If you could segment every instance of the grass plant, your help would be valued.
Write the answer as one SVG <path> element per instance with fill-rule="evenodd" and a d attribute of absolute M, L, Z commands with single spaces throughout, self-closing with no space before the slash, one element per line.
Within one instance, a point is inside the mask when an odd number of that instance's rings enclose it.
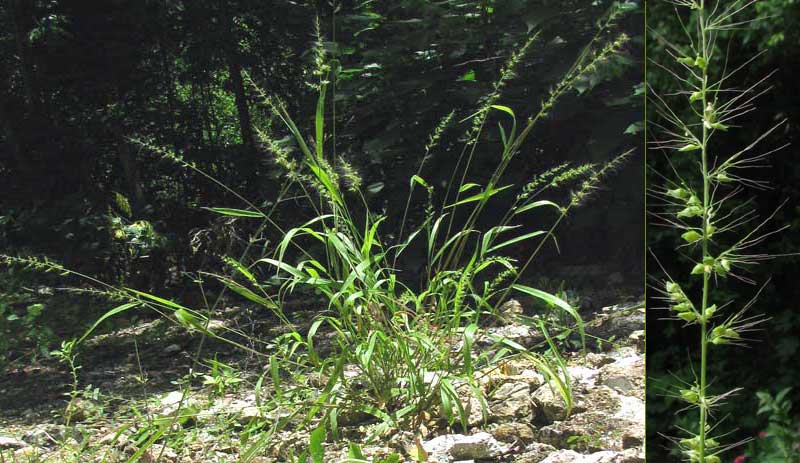
<path fill-rule="evenodd" d="M 759 220 L 750 200 L 742 199 L 748 188 L 766 188 L 769 184 L 753 176 L 753 170 L 765 166 L 767 156 L 776 150 L 761 150 L 765 140 L 786 122 L 781 120 L 752 142 L 730 153 L 723 152 L 721 140 L 738 128 L 743 116 L 755 110 L 754 101 L 768 90 L 768 76 L 749 86 L 737 86 L 735 82 L 749 62 L 729 70 L 722 42 L 726 36 L 756 20 L 745 16 L 755 1 L 671 0 L 684 31 L 684 37 L 655 37 L 665 44 L 673 63 L 654 63 L 676 80 L 679 91 L 667 94 L 651 88 L 652 102 L 659 119 L 651 123 L 661 135 L 652 147 L 665 153 L 671 172 L 654 172 L 664 183 L 650 191 L 659 201 L 652 213 L 657 223 L 678 230 L 680 234 L 679 253 L 689 255 L 694 264 L 677 274 L 669 276 L 659 286 L 671 318 L 697 333 L 698 361 L 691 365 L 694 377 L 683 380 L 683 386 L 673 394 L 687 405 L 682 411 L 696 413 L 695 425 L 690 429 L 682 429 L 683 435 L 672 438 L 686 461 L 694 463 L 720 463 L 726 451 L 742 443 L 726 444 L 716 411 L 738 388 L 716 394 L 709 373 L 713 355 L 727 355 L 721 350 L 728 346 L 741 346 L 764 319 L 760 314 L 750 315 L 757 296 L 744 304 L 716 299 L 714 288 L 730 278 L 753 283 L 747 276 L 747 268 L 773 256 L 753 252 L 754 248 L 786 227 L 765 231 L 775 214 Z"/>

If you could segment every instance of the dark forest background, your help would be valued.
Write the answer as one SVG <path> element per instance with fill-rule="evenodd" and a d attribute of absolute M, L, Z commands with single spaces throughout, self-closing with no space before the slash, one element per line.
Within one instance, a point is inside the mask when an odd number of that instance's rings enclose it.
<path fill-rule="evenodd" d="M 758 110 L 742 118 L 742 127 L 719 137 L 719 152 L 730 152 L 748 143 L 782 119 L 788 119 L 788 125 L 770 138 L 764 149 L 771 149 L 788 142 L 793 145 L 771 156 L 769 168 L 750 171 L 750 175 L 770 182 L 770 189 L 756 192 L 754 207 L 763 220 L 785 200 L 787 204 L 777 213 L 771 229 L 790 224 L 790 229 L 763 244 L 757 251 L 775 255 L 795 253 L 800 249 L 800 167 L 797 156 L 800 116 L 800 83 L 797 78 L 800 65 L 800 3 L 792 0 L 761 0 L 745 15 L 762 18 L 744 29 L 724 36 L 718 43 L 718 54 L 725 56 L 724 49 L 730 46 L 728 69 L 734 69 L 760 53 L 746 70 L 738 75 L 736 86 L 742 88 L 755 82 L 774 70 L 778 71 L 770 81 L 774 88 L 758 102 Z M 793 256 L 779 258 L 753 267 L 746 276 L 761 284 L 771 279 L 752 311 L 771 317 L 746 348 L 729 347 L 712 350 L 709 358 L 715 393 L 724 392 L 729 387 L 744 388 L 721 410 L 717 411 L 718 417 L 726 417 L 718 432 L 734 431 L 725 441 L 758 437 L 758 433 L 766 429 L 768 417 L 757 414 L 758 406 L 755 391 L 767 391 L 774 394 L 784 388 L 800 384 L 800 324 L 798 272 L 799 257 Z M 647 354 L 648 395 L 647 400 L 647 462 L 674 462 L 682 461 L 664 435 L 679 435 L 678 427 L 691 428 L 691 415 L 675 420 L 675 414 L 682 406 L 681 402 L 663 395 L 666 389 L 678 383 L 676 377 L 691 378 L 689 366 L 690 348 L 697 345 L 697 333 L 674 322 L 660 320 L 664 313 L 649 310 L 647 322 L 648 345 Z M 655 38 L 659 34 L 679 42 L 683 36 L 672 6 L 666 1 L 648 2 L 648 57 L 654 61 L 663 63 L 666 56 L 663 42 Z M 648 229 L 648 245 L 671 274 L 685 273 L 692 263 L 674 251 L 678 233 L 649 224 Z M 750 299 L 760 287 L 728 279 L 721 283 L 713 296 L 716 302 L 734 299 L 741 304 Z M 648 82 L 663 94 L 675 89 L 674 81 L 652 63 L 648 69 Z M 648 153 L 648 165 L 662 173 L 669 169 L 662 154 L 651 149 Z M 648 271 L 656 278 L 660 272 L 656 260 L 649 258 Z M 800 388 L 795 387 L 787 397 L 796 404 L 800 403 Z M 740 447 L 728 453 L 728 462 L 746 450 Z M 648 185 L 659 185 L 662 181 L 650 171 Z M 718 74 L 725 62 L 721 59 L 711 64 Z M 650 299 L 649 307 L 664 306 L 663 302 Z M 649 290 L 648 296 L 655 296 L 657 291 Z M 680 166 L 684 160 L 673 158 Z"/>
<path fill-rule="evenodd" d="M 139 146 L 134 139 L 170 149 L 259 205 L 275 199 L 281 173 L 255 135 L 270 119 L 248 80 L 288 103 L 290 112 L 307 128 L 312 127 L 315 96 L 313 69 L 317 17 L 326 52 L 341 63 L 335 91 L 336 153 L 353 164 L 364 179 L 368 203 L 376 211 L 401 209 L 428 136 L 441 118 L 455 109 L 457 121 L 470 115 L 498 77 L 503 61 L 536 29 L 543 33 L 499 101 L 525 118 L 563 74 L 595 32 L 597 22 L 615 2 L 627 10 L 624 27 L 633 38 L 625 53 L 576 88 L 535 131 L 506 182 L 521 184 L 543 169 L 564 162 L 604 162 L 641 140 L 643 15 L 637 2 L 520 0 L 321 2 L 230 0 L 148 0 L 144 1 L 12 0 L 0 4 L 0 248 L 5 254 L 48 257 L 87 275 L 191 302 L 195 290 L 190 278 L 200 269 L 212 270 L 220 265 L 219 256 L 243 248 L 251 231 L 246 221 L 218 217 L 201 207 L 243 207 L 237 199 L 195 174 Z M 642 294 L 643 164 L 640 152 L 597 193 L 594 201 L 569 220 L 560 233 L 560 253 L 551 248 L 528 277 L 554 290 L 562 286 L 581 295 L 584 306 L 594 306 Z M 53 341 L 88 325 L 108 308 L 104 302 L 57 290 L 78 283 L 11 268 L 0 275 L 0 337 L 7 339 L 5 361 L 21 362 L 46 351 Z M 468 120 L 448 131 L 424 178 L 432 184 L 444 185 L 451 173 Z M 480 182 L 484 166 L 497 161 L 489 150 L 479 153 L 471 181 Z M 295 220 L 311 213 L 291 206 L 278 208 L 278 219 Z M 413 255 L 405 267 L 414 270 Z"/>

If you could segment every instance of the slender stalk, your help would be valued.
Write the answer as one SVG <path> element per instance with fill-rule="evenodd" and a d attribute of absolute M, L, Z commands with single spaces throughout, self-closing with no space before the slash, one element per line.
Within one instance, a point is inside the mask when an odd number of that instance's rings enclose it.
<path fill-rule="evenodd" d="M 703 272 L 703 290 L 701 308 L 701 314 L 700 339 L 701 347 L 699 415 L 699 462 L 705 462 L 706 450 L 706 428 L 708 412 L 706 394 L 707 387 L 708 327 L 708 317 L 705 316 L 708 305 L 710 272 Z M 708 246 L 710 239 L 709 233 L 710 229 L 710 190 L 711 186 L 708 171 L 708 151 L 709 133 L 707 125 L 702 123 L 702 145 L 701 149 L 703 188 L 703 228 L 702 249 L 703 263 L 709 256 Z M 705 23 L 705 0 L 701 0 L 699 12 L 699 29 L 701 37 L 701 48 L 700 53 L 707 64 L 709 60 L 707 42 L 707 33 Z M 707 105 L 708 66 L 703 66 L 702 71 L 701 89 L 702 99 L 702 108 L 706 109 Z"/>
<path fill-rule="evenodd" d="M 712 299 L 711 284 L 730 275 L 743 281 L 750 281 L 736 271 L 775 256 L 750 253 L 749 249 L 786 228 L 763 232 L 764 226 L 774 218 L 777 210 L 738 239 L 729 240 L 729 245 L 717 239 L 750 221 L 757 212 L 743 210 L 750 202 L 727 205 L 729 200 L 747 187 L 763 187 L 766 182 L 746 178 L 741 174 L 743 170 L 760 166 L 763 159 L 780 148 L 757 154 L 748 153 L 779 126 L 781 121 L 740 150 L 735 150 L 720 163 L 712 156 L 710 142 L 713 137 L 732 128 L 729 122 L 754 110 L 753 101 L 770 89 L 761 87 L 770 75 L 743 89 L 724 88 L 722 84 L 753 60 L 749 59 L 730 71 L 726 62 L 721 68 L 712 64 L 720 33 L 750 22 L 731 18 L 755 3 L 747 0 L 732 0 L 726 3 L 701 0 L 672 0 L 674 5 L 688 9 L 697 29 L 691 32 L 680 11 L 675 10 L 688 42 L 686 49 L 666 42 L 680 70 L 659 64 L 659 68 L 675 78 L 681 91 L 662 94 L 653 91 L 652 101 L 660 120 L 653 124 L 663 132 L 663 138 L 651 143 L 657 148 L 681 157 L 698 157 L 699 182 L 683 176 L 670 161 L 674 176 L 664 187 L 653 190 L 653 194 L 663 199 L 666 212 L 651 214 L 665 225 L 681 230 L 682 246 L 692 247 L 700 255 L 689 274 L 702 277 L 702 291 L 696 301 L 682 289 L 680 284 L 668 274 L 663 293 L 674 318 L 699 329 L 699 364 L 692 362 L 693 381 L 691 387 L 679 390 L 679 396 L 693 413 L 697 410 L 697 430 L 685 438 L 674 439 L 689 463 L 720 463 L 722 454 L 738 444 L 722 446 L 713 435 L 712 409 L 719 406 L 736 389 L 715 396 L 709 393 L 709 372 L 711 349 L 726 345 L 742 345 L 746 340 L 743 336 L 766 319 L 762 316 L 745 316 L 759 294 L 740 309 L 724 317 L 719 315 L 731 305 L 729 301 L 717 307 Z M 670 98 L 678 98 L 684 106 L 688 95 L 689 108 L 679 111 L 666 101 Z"/>

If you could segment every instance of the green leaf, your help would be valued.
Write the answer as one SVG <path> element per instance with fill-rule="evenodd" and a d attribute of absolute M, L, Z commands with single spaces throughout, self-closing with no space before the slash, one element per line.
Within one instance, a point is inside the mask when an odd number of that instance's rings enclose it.
<path fill-rule="evenodd" d="M 534 237 L 539 236 L 546 233 L 543 229 L 538 231 L 530 232 L 503 242 L 492 247 L 485 252 L 490 253 L 507 246 L 523 241 L 527 240 Z"/>
<path fill-rule="evenodd" d="M 263 307 L 267 307 L 271 309 L 275 309 L 278 308 L 277 304 L 263 296 L 257 294 L 248 288 L 243 286 L 236 282 L 228 279 L 221 279 L 222 283 L 229 289 L 251 301 Z"/>
<path fill-rule="evenodd" d="M 461 200 L 457 202 L 445 207 L 448 208 L 455 207 L 464 204 L 474 202 L 482 201 L 486 200 L 500 192 L 512 187 L 514 185 L 508 185 L 503 187 L 497 188 L 493 188 L 489 189 L 477 194 Z"/>
<path fill-rule="evenodd" d="M 551 201 L 547 200 L 540 200 L 525 205 L 514 210 L 513 214 L 516 215 L 538 207 L 547 206 L 552 207 L 562 213 L 562 208 L 557 204 Z"/>
<path fill-rule="evenodd" d="M 329 175 L 319 166 L 311 162 L 306 162 L 309 168 L 318 180 L 322 183 L 325 188 L 330 194 L 333 200 L 338 204 L 342 205 L 344 204 L 339 193 L 339 189 L 334 184 L 331 179 Z"/>
<path fill-rule="evenodd" d="M 278 359 L 275 354 L 270 357 L 270 375 L 273 383 L 273 387 L 275 391 L 276 398 L 280 401 L 282 400 L 282 390 L 280 378 Z"/>
<path fill-rule="evenodd" d="M 457 81 L 474 81 L 476 80 L 475 75 L 475 71 L 473 70 L 469 70 L 464 74 L 457 79 Z"/>
<path fill-rule="evenodd" d="M 480 187 L 480 185 L 476 183 L 467 183 L 462 185 L 459 189 L 459 193 L 462 193 L 476 187 Z"/>
<path fill-rule="evenodd" d="M 623 133 L 626 134 L 635 135 L 643 131 L 644 129 L 644 125 L 643 123 L 639 121 L 640 122 L 635 122 L 631 124 L 627 127 Z"/>
<path fill-rule="evenodd" d="M 259 218 L 263 218 L 266 216 L 260 212 L 229 208 L 217 208 L 203 207 L 203 209 L 223 215 L 231 216 L 244 217 Z"/>
<path fill-rule="evenodd" d="M 385 182 L 376 182 L 371 184 L 366 187 L 367 192 L 371 194 L 376 194 L 383 190 L 385 186 Z"/>
<path fill-rule="evenodd" d="M 479 327 L 474 323 L 467 326 L 464 330 L 463 334 L 464 340 L 462 350 L 464 361 L 464 367 L 467 373 L 471 375 L 473 370 L 472 355 L 472 347 L 474 343 L 475 337 Z"/>
<path fill-rule="evenodd" d="M 174 302 L 165 299 L 157 296 L 146 293 L 136 290 L 128 288 L 128 290 L 139 296 L 146 298 L 158 303 L 163 306 L 176 310 L 182 309 L 185 310 L 190 310 L 190 309 Z"/>
<path fill-rule="evenodd" d="M 321 159 L 323 155 L 324 139 L 324 111 L 327 85 L 322 85 L 320 89 L 317 105 L 315 119 L 315 124 L 316 140 L 315 144 L 316 152 L 316 156 Z"/>
<path fill-rule="evenodd" d="M 324 425 L 316 428 L 310 433 L 309 449 L 310 455 L 313 463 L 324 463 L 325 454 L 324 449 L 322 444 L 325 440 L 326 436 L 326 430 Z"/>
<path fill-rule="evenodd" d="M 570 305 L 569 303 L 554 295 L 531 287 L 515 284 L 512 288 L 541 300 L 552 306 L 559 307 L 572 317 L 575 321 L 582 340 L 582 344 L 585 348 L 585 335 L 584 324 L 582 319 L 575 308 Z"/>
<path fill-rule="evenodd" d="M 515 119 L 515 115 L 512 109 L 506 106 L 500 105 L 491 105 L 491 108 L 499 110 L 504 112 L 508 114 L 514 119 Z"/>
<path fill-rule="evenodd" d="M 363 453 L 359 445 L 355 443 L 349 443 L 348 457 L 360 460 L 367 460 Z"/>
<path fill-rule="evenodd" d="M 78 340 L 76 344 L 80 343 L 92 333 L 102 322 L 118 314 L 131 309 L 137 307 L 142 304 L 139 302 L 131 302 L 119 306 L 115 308 L 108 311 L 92 324 L 92 325 Z"/>
<path fill-rule="evenodd" d="M 424 188 L 428 190 L 432 189 L 431 188 L 427 182 L 424 179 L 417 175 L 413 175 L 410 180 L 410 184 L 411 188 L 416 183 L 420 185 Z"/>
<path fill-rule="evenodd" d="M 225 263 L 233 267 L 242 275 L 249 281 L 253 284 L 257 284 L 257 281 L 254 275 L 240 262 L 234 259 L 230 258 L 231 259 L 225 259 Z"/>
<path fill-rule="evenodd" d="M 194 329 L 201 331 L 205 331 L 204 324 L 194 315 L 190 311 L 183 309 L 179 309 L 174 312 L 175 319 L 183 326 L 187 328 Z"/>

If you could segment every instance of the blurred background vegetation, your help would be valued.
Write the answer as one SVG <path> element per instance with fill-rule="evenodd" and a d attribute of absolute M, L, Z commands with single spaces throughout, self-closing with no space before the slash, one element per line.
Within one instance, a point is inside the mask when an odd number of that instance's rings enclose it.
<path fill-rule="evenodd" d="M 370 206 L 379 211 L 403 207 L 410 177 L 418 163 L 430 131 L 452 109 L 460 120 L 472 113 L 480 97 L 489 92 L 505 59 L 536 29 L 544 32 L 500 101 L 525 118 L 569 66 L 595 31 L 595 23 L 615 2 L 630 11 L 624 27 L 633 38 L 630 49 L 577 86 L 578 94 L 565 99 L 535 134 L 509 176 L 508 183 L 523 183 L 542 169 L 567 160 L 577 163 L 608 160 L 641 138 L 643 16 L 638 2 L 601 0 L 401 0 L 389 2 L 323 2 L 231 0 L 161 0 L 88 2 L 80 0 L 11 0 L 0 5 L 0 249 L 7 254 L 47 256 L 87 275 L 191 301 L 191 273 L 220 266 L 219 257 L 246 246 L 249 226 L 202 210 L 203 206 L 242 207 L 236 199 L 192 173 L 139 148 L 132 137 L 169 148 L 261 205 L 276 197 L 278 170 L 253 132 L 270 121 L 246 79 L 282 98 L 307 126 L 312 126 L 315 95 L 312 52 L 317 17 L 326 49 L 341 65 L 336 91 L 337 153 L 357 167 L 364 180 Z M 617 295 L 642 293 L 643 168 L 640 156 L 610 181 L 594 203 L 572 219 L 560 236 L 563 265 L 553 266 L 557 251 L 552 250 L 532 276 L 581 291 L 590 303 L 612 302 Z M 43 356 L 52 340 L 80 330 L 108 307 L 57 289 L 71 284 L 58 276 L 33 275 L 20 270 L 4 270 L 0 277 L 0 338 L 2 362 L 28 362 L 38 345 Z M 450 177 L 465 123 L 445 134 L 440 152 L 431 161 L 428 182 L 441 186 Z M 480 182 L 484 164 L 497 162 L 488 151 L 478 154 L 472 181 Z M 278 212 L 291 217 L 304 211 L 286 208 Z"/>
<path fill-rule="evenodd" d="M 728 69 L 734 69 L 751 59 L 752 63 L 735 78 L 735 87 L 743 88 L 777 69 L 770 82 L 775 87 L 757 103 L 759 109 L 742 118 L 742 127 L 720 136 L 719 147 L 721 155 L 744 146 L 781 120 L 788 119 L 788 123 L 763 146 L 765 151 L 789 142 L 793 145 L 771 156 L 768 168 L 751 171 L 750 176 L 770 182 L 770 189 L 756 192 L 754 207 L 764 219 L 783 201 L 788 201 L 775 217 L 773 228 L 790 224 L 792 228 L 766 242 L 756 251 L 775 255 L 799 252 L 800 246 L 800 166 L 797 162 L 797 139 L 800 134 L 800 84 L 796 74 L 800 67 L 800 2 L 793 0 L 759 0 L 746 15 L 762 18 L 739 31 L 724 35 L 717 45 L 718 60 L 711 64 L 719 76 L 728 49 Z M 744 388 L 718 414 L 726 417 L 719 432 L 733 431 L 738 439 L 757 438 L 751 446 L 733 449 L 723 461 L 733 461 L 736 456 L 746 454 L 754 461 L 787 461 L 768 459 L 766 451 L 755 448 L 775 446 L 776 442 L 768 444 L 758 433 L 767 429 L 769 413 L 757 414 L 760 405 L 755 391 L 767 391 L 774 395 L 786 387 L 800 384 L 800 312 L 795 305 L 800 298 L 797 269 L 800 258 L 792 256 L 775 259 L 751 268 L 752 274 L 745 275 L 761 284 L 772 278 L 752 310 L 772 317 L 746 348 L 722 348 L 711 351 L 710 374 L 717 384 L 715 393 L 723 392 L 728 384 Z M 676 322 L 658 320 L 665 314 L 650 310 L 647 321 L 648 344 L 647 355 L 647 442 L 648 462 L 676 462 L 681 460 L 664 435 L 679 435 L 678 426 L 691 427 L 690 421 L 677 421 L 673 418 L 682 403 L 662 394 L 680 378 L 691 378 L 687 357 L 696 337 L 696 331 L 681 328 Z M 661 93 L 668 93 L 676 88 L 670 77 L 651 62 L 669 63 L 664 43 L 658 36 L 669 37 L 672 43 L 682 43 L 685 38 L 672 6 L 665 0 L 648 3 L 648 70 L 647 82 Z M 648 246 L 672 274 L 686 273 L 692 264 L 673 249 L 677 239 L 677 232 L 649 224 L 648 229 Z M 754 295 L 758 287 L 728 279 L 713 296 L 717 304 L 734 298 L 741 305 Z M 662 152 L 650 151 L 648 155 L 648 185 L 660 185 L 662 180 L 651 172 L 669 170 Z M 800 388 L 794 388 L 784 398 L 789 401 L 800 402 Z M 654 258 L 648 259 L 648 272 L 657 277 L 660 272 Z M 671 157 L 680 171 L 682 162 L 692 162 L 687 158 Z M 800 433 L 796 419 L 792 439 L 800 443 Z M 659 300 L 649 300 L 649 307 L 664 306 Z M 654 290 L 648 290 L 648 297 L 656 295 Z"/>

